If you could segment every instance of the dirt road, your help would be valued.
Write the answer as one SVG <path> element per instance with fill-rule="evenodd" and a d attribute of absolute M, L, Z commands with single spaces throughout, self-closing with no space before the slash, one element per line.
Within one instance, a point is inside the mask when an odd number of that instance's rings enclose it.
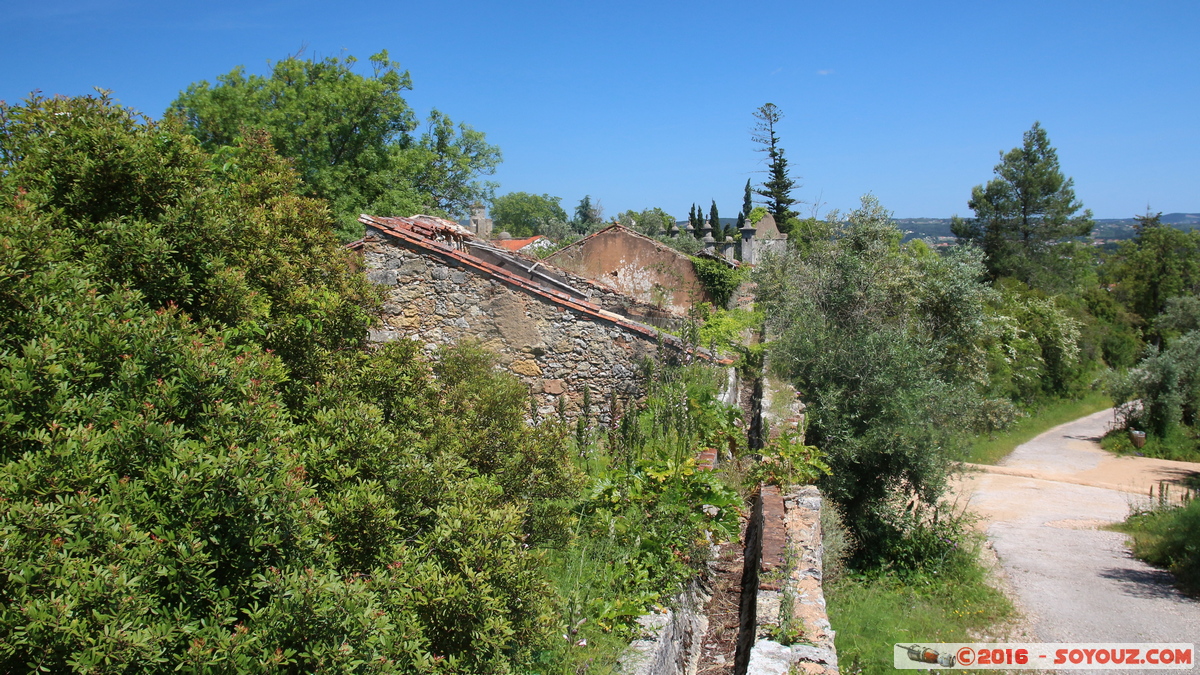
<path fill-rule="evenodd" d="M 967 474 L 958 486 L 960 496 L 970 495 L 969 508 L 981 516 L 989 538 L 1023 610 L 1031 621 L 1037 639 L 1044 642 L 1200 642 L 1200 602 L 1183 597 L 1172 585 L 1171 575 L 1130 557 L 1123 534 L 1097 528 L 1126 518 L 1130 505 L 1147 499 L 1150 486 L 1163 481 L 1177 482 L 1200 471 L 1200 464 L 1132 457 L 1117 457 L 1103 451 L 1097 442 L 1112 421 L 1112 411 L 1103 411 L 1055 428 L 1018 447 L 996 467 L 977 467 L 981 472 Z"/>

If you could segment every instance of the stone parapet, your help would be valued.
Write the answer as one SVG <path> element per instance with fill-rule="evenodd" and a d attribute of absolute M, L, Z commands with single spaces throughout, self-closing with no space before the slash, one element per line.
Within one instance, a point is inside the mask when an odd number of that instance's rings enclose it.
<path fill-rule="evenodd" d="M 654 613 L 639 617 L 640 633 L 618 661 L 618 671 L 624 675 L 692 675 L 696 672 L 701 650 L 700 640 L 708 629 L 708 620 L 704 613 L 709 597 L 700 580 L 692 580 L 687 590 L 677 598 L 677 606 L 660 613 Z"/>
<path fill-rule="evenodd" d="M 756 603 L 755 640 L 744 672 L 753 675 L 782 675 L 799 671 L 816 675 L 832 675 L 838 672 L 834 633 L 828 619 L 822 586 L 822 534 L 820 520 L 822 497 L 815 486 L 793 486 L 781 495 L 768 486 L 764 488 L 761 568 Z"/>

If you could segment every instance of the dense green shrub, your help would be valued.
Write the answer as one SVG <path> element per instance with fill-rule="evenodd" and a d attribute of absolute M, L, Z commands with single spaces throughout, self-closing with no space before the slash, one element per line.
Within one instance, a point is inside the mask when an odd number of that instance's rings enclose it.
<path fill-rule="evenodd" d="M 808 407 L 808 442 L 822 449 L 833 474 L 821 479 L 820 486 L 840 507 L 858 542 L 857 560 L 865 562 L 891 550 L 912 529 L 898 519 L 896 509 L 914 500 L 933 508 L 944 493 L 949 465 L 961 434 L 974 418 L 981 402 L 975 386 L 986 377 L 986 361 L 975 343 L 987 320 L 983 305 L 992 293 L 980 280 L 984 269 L 977 253 L 965 249 L 940 257 L 923 246 L 901 246 L 901 234 L 873 198 L 868 197 L 834 236 L 806 254 L 796 250 L 771 259 L 756 270 L 759 303 L 767 318 L 773 368 L 796 384 Z"/>
<path fill-rule="evenodd" d="M 272 671 L 495 672 L 523 671 L 557 625 L 541 547 L 566 541 L 570 515 L 562 502 L 581 485 L 557 428 L 527 428 L 528 395 L 475 348 L 446 351 L 432 361 L 404 342 L 371 354 L 361 351 L 377 295 L 335 240 L 325 205 L 296 195 L 296 178 L 260 136 L 216 158 L 206 154 L 172 122 L 150 123 L 102 98 L 41 100 L 0 109 L 0 532 L 0 670 Z"/>
<path fill-rule="evenodd" d="M 722 309 L 726 308 L 744 277 L 739 271 L 722 262 L 708 258 L 696 257 L 691 258 L 693 267 L 702 286 L 717 308 Z"/>
<path fill-rule="evenodd" d="M 1166 505 L 1134 512 L 1120 528 L 1133 536 L 1133 555 L 1148 562 L 1171 570 L 1182 587 L 1194 595 L 1200 595 L 1200 499 L 1193 499 L 1181 506 Z"/>

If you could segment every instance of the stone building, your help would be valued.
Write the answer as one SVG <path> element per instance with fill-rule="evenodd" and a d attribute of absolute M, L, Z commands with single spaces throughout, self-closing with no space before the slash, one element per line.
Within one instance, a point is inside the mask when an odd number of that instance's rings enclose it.
<path fill-rule="evenodd" d="M 547 262 L 584 277 L 598 281 L 623 294 L 645 303 L 663 308 L 678 315 L 684 315 L 695 303 L 711 301 L 694 269 L 689 257 L 651 238 L 630 230 L 618 224 L 614 224 L 564 248 L 547 257 Z"/>
<path fill-rule="evenodd" d="M 741 229 L 742 237 L 742 262 L 755 266 L 764 256 L 772 254 L 780 254 L 786 251 L 787 234 L 779 232 L 773 216 L 768 212 L 756 225 L 748 223 Z"/>
<path fill-rule="evenodd" d="M 375 343 L 406 338 L 423 342 L 427 351 L 465 339 L 475 339 L 497 354 L 501 365 L 527 383 L 536 401 L 538 418 L 555 414 L 561 398 L 570 418 L 577 415 L 587 387 L 602 422 L 610 413 L 614 400 L 622 406 L 643 396 L 642 367 L 648 357 L 694 356 L 713 359 L 705 350 L 690 349 L 676 338 L 637 320 L 653 316 L 657 309 L 551 265 L 504 250 L 478 238 L 464 228 L 413 218 L 388 218 L 362 215 L 366 237 L 350 246 L 361 252 L 368 279 L 387 288 L 381 326 L 370 334 Z M 736 403 L 736 382 L 729 387 Z"/>

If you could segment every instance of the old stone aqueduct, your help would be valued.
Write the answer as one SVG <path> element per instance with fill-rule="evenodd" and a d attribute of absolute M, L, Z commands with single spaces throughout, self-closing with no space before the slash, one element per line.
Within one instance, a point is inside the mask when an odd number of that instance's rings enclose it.
<path fill-rule="evenodd" d="M 431 216 L 396 217 L 360 216 L 367 233 L 349 247 L 360 252 L 368 279 L 386 288 L 382 322 L 369 336 L 375 344 L 400 339 L 415 339 L 428 351 L 466 339 L 476 340 L 498 355 L 499 365 L 522 379 L 537 402 L 530 414 L 534 424 L 563 410 L 572 419 L 578 416 L 586 398 L 600 423 L 611 423 L 614 412 L 635 403 L 642 389 L 642 363 L 649 357 L 687 354 L 726 367 L 729 378 L 721 399 L 744 410 L 751 428 L 783 428 L 800 416 L 795 394 L 787 385 L 763 386 L 762 378 L 740 378 L 730 359 L 687 344 L 658 328 L 678 329 L 692 304 L 709 299 L 688 257 L 659 242 L 615 224 L 541 259 L 521 253 L 528 241 L 492 236 L 492 223 L 477 211 L 467 226 Z M 821 587 L 820 494 L 811 486 L 784 491 L 763 485 L 752 502 L 747 530 L 735 673 L 837 672 L 837 660 Z M 642 616 L 643 634 L 621 658 L 625 673 L 696 673 L 708 622 L 704 612 L 708 597 L 705 581 L 698 578 L 667 613 Z M 762 252 L 782 247 L 785 242 L 769 219 L 742 231 L 742 264 L 754 263 Z M 722 245 L 706 235 L 703 255 L 736 267 L 731 244 Z M 785 618 L 803 634 L 802 643 L 786 646 L 772 640 Z"/>

